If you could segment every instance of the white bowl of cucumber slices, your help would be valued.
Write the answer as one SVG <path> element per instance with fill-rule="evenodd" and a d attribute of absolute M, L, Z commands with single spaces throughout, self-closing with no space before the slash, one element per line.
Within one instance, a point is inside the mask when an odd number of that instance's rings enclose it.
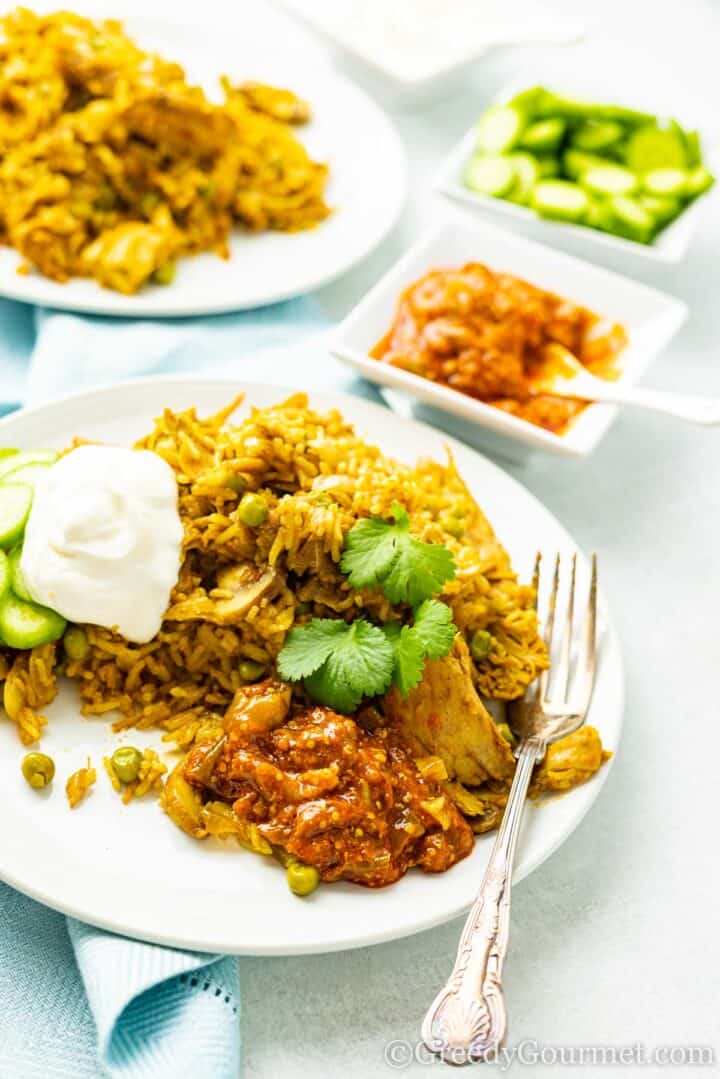
<path fill-rule="evenodd" d="M 438 191 L 472 209 L 488 210 L 525 223 L 538 222 L 544 239 L 559 241 L 567 237 L 664 262 L 677 262 L 685 255 L 705 199 L 713 193 L 715 179 L 697 131 L 674 120 L 619 103 L 569 97 L 545 87 L 515 88 L 507 88 L 483 113 L 442 165 L 437 180 Z"/>

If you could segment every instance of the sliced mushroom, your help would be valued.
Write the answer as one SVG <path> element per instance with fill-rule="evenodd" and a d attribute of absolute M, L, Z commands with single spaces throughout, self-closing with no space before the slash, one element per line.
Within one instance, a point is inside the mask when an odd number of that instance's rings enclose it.
<path fill-rule="evenodd" d="M 271 679 L 238 689 L 225 717 L 224 723 L 225 729 L 229 734 L 236 734 L 247 737 L 260 732 L 269 731 L 281 725 L 286 719 L 290 706 L 292 691 L 290 685 Z"/>
<path fill-rule="evenodd" d="M 264 597 L 272 598 L 283 588 L 284 577 L 272 568 L 261 569 L 248 561 L 222 568 L 217 575 L 217 588 L 222 596 L 214 597 L 199 589 L 188 597 L 172 605 L 164 616 L 170 621 L 185 621 L 199 619 L 221 625 L 236 624 L 255 605 Z"/>

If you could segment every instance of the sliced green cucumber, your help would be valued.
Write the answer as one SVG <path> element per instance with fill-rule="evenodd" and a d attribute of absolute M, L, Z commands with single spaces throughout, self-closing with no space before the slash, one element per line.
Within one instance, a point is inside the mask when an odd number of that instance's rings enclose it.
<path fill-rule="evenodd" d="M 560 118 L 551 118 L 533 123 L 524 131 L 520 140 L 520 147 L 535 152 L 550 151 L 555 150 L 561 142 L 564 136 L 566 128 L 566 122 Z"/>
<path fill-rule="evenodd" d="M 606 159 L 598 155 L 589 154 L 578 150 L 569 149 L 563 155 L 563 165 L 566 173 L 573 179 L 578 179 L 587 171 L 591 168 L 602 167 L 606 167 L 608 163 Z"/>
<path fill-rule="evenodd" d="M 643 178 L 642 185 L 645 192 L 652 195 L 670 196 L 680 198 L 685 197 L 688 179 L 688 174 L 685 170 L 674 168 L 663 168 L 653 170 L 646 173 Z"/>
<path fill-rule="evenodd" d="M 535 155 L 535 159 L 537 163 L 540 178 L 547 178 L 559 176 L 561 171 L 561 164 L 559 158 L 551 154 L 544 155 Z"/>
<path fill-rule="evenodd" d="M 15 452 L 7 456 L 0 459 L 0 480 L 9 472 L 29 464 L 33 464 L 43 462 L 47 464 L 53 463 L 58 459 L 58 455 L 55 451 L 47 450 L 31 451 Z"/>
<path fill-rule="evenodd" d="M 582 221 L 588 209 L 590 201 L 586 192 L 579 186 L 568 181 L 554 180 L 545 180 L 537 184 L 532 195 L 532 206 L 541 216 L 554 219 L 571 222 L 577 222 Z"/>
<path fill-rule="evenodd" d="M 13 484 L 24 484 L 34 488 L 37 482 L 52 464 L 50 461 L 38 461 L 33 463 L 29 463 L 8 472 L 0 478 L 0 484 L 8 483 Z"/>
<path fill-rule="evenodd" d="M 521 110 L 510 105 L 506 106 L 497 105 L 490 108 L 483 113 L 478 122 L 478 136 L 477 147 L 481 152 L 491 154 L 500 154 L 513 148 L 518 140 L 525 124 L 524 116 Z"/>
<path fill-rule="evenodd" d="M 546 90 L 536 101 L 535 112 L 538 117 L 560 117 L 571 120 L 613 121 L 635 126 L 656 121 L 656 117 L 652 114 L 626 107 L 591 102 L 586 100 L 569 98 Z"/>
<path fill-rule="evenodd" d="M 594 194 L 604 196 L 630 194 L 638 188 L 638 180 L 634 173 L 619 166 L 609 164 L 592 168 L 583 173 L 580 179 L 581 184 Z"/>
<path fill-rule="evenodd" d="M 694 130 L 689 131 L 683 130 L 683 134 L 688 168 L 693 168 L 702 164 L 703 159 L 701 142 L 699 133 Z"/>
<path fill-rule="evenodd" d="M 0 460 L 10 456 L 18 454 L 18 450 L 14 448 L 0 448 Z"/>
<path fill-rule="evenodd" d="M 20 562 L 22 555 L 22 543 L 13 548 L 7 556 L 7 562 L 9 573 L 9 585 L 15 595 L 22 600 L 32 601 L 32 597 L 29 592 L 20 566 Z M 0 599 L 3 594 L 0 590 Z"/>
<path fill-rule="evenodd" d="M 652 216 L 642 204 L 636 199 L 621 195 L 616 195 L 609 198 L 609 205 L 616 227 L 617 234 L 640 243 L 648 243 L 652 236 L 655 222 Z"/>
<path fill-rule="evenodd" d="M 8 557 L 4 552 L 0 551 L 0 600 L 9 592 L 11 585 L 11 570 Z"/>
<path fill-rule="evenodd" d="M 515 175 L 515 182 L 510 192 L 506 197 L 519 204 L 527 204 L 533 189 L 540 177 L 539 168 L 536 160 L 532 155 L 518 152 L 506 156 L 513 168 Z"/>
<path fill-rule="evenodd" d="M 704 193 L 712 187 L 715 181 L 714 177 L 706 167 L 701 165 L 689 171 L 687 178 L 686 187 L 686 195 L 691 198 L 695 198 Z"/>
<path fill-rule="evenodd" d="M 625 130 L 621 124 L 615 121 L 586 121 L 572 134 L 571 143 L 581 151 L 595 152 L 605 150 L 616 145 L 624 136 Z"/>
<path fill-rule="evenodd" d="M 507 157 L 495 155 L 477 156 L 472 158 L 465 169 L 464 180 L 466 186 L 477 192 L 494 197 L 502 197 L 507 195 L 515 185 L 516 179 L 516 174 L 512 164 Z"/>
<path fill-rule="evenodd" d="M 609 208 L 604 200 L 599 200 L 591 199 L 588 206 L 583 223 L 589 227 L 602 230 L 607 230 L 610 217 Z"/>
<path fill-rule="evenodd" d="M 32 488 L 26 485 L 9 483 L 0 486 L 0 548 L 10 548 L 22 535 L 32 505 L 33 493 Z"/>
<path fill-rule="evenodd" d="M 635 130 L 628 140 L 625 155 L 625 161 L 629 168 L 636 172 L 644 173 L 659 168 L 685 168 L 687 164 L 687 155 L 682 136 L 674 127 L 660 128 L 655 125 L 648 125 Z"/>
<path fill-rule="evenodd" d="M 548 92 L 543 86 L 535 86 L 520 92 L 513 97 L 507 104 L 518 109 L 525 117 L 533 117 L 537 103 Z"/>
<path fill-rule="evenodd" d="M 656 196 L 643 194 L 639 196 L 639 201 L 655 220 L 656 226 L 662 227 L 678 216 L 681 210 L 681 205 L 678 199 L 667 196 Z"/>
<path fill-rule="evenodd" d="M 34 603 L 21 600 L 9 592 L 0 602 L 0 638 L 8 647 L 25 650 L 37 647 L 59 639 L 63 634 L 67 624 L 65 619 L 54 611 Z"/>

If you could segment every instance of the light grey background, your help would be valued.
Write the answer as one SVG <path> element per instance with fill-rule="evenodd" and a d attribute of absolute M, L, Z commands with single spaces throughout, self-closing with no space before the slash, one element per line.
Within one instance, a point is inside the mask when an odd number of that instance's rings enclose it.
<path fill-rule="evenodd" d="M 505 974 L 513 1045 L 530 1038 L 546 1046 L 713 1046 L 720 1058 L 720 963 L 718 843 L 720 611 L 720 430 L 696 429 L 649 414 L 627 411 L 590 461 L 574 464 L 543 457 L 507 467 L 554 511 L 585 549 L 600 552 L 605 589 L 623 645 L 627 674 L 626 730 L 611 776 L 586 820 L 557 853 L 518 888 L 514 899 L 512 941 Z M 412 196 L 399 228 L 365 264 L 318 294 L 330 317 L 341 317 L 442 208 L 429 189 L 437 164 L 499 86 L 516 78 L 565 84 L 590 72 L 609 95 L 648 96 L 656 86 L 660 100 L 677 102 L 677 114 L 712 121 L 720 109 L 720 4 L 690 0 L 677 4 L 638 0 L 552 3 L 553 8 L 587 18 L 588 38 L 572 48 L 506 50 L 480 63 L 472 81 L 451 96 L 417 109 L 388 107 L 408 150 Z M 384 1047 L 394 1039 L 417 1042 L 419 1019 L 451 965 L 460 928 L 460 922 L 393 944 L 328 957 L 242 960 L 244 1063 L 246 1079 L 375 1079 L 401 1073 L 384 1063 Z M 720 394 L 720 194 L 715 194 L 687 259 L 679 267 L 620 261 L 599 249 L 595 259 L 685 299 L 692 309 L 688 323 L 645 381 L 660 387 Z M 203 2 L 202 16 L 240 28 L 255 4 Z M 170 0 L 147 0 L 122 7 L 179 18 L 178 6 Z M 514 1073 L 576 1075 L 579 1068 L 529 1066 Z M 404 1071 L 412 1077 L 439 1073 L 442 1066 L 416 1064 Z M 608 1066 L 601 1075 L 628 1075 L 636 1069 Z M 668 1069 L 647 1066 L 643 1075 L 668 1074 Z M 707 1074 L 710 1069 L 687 1067 L 680 1074 Z"/>

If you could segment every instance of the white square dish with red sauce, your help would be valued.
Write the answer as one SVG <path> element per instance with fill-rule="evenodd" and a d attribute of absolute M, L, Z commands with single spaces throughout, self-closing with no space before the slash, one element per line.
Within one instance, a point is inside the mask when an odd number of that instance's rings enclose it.
<path fill-rule="evenodd" d="M 434 379 L 374 357 L 372 353 L 393 327 L 400 298 L 411 286 L 432 271 L 462 267 L 476 262 L 498 274 L 508 274 L 595 314 L 606 323 L 623 326 L 627 340 L 613 361 L 614 377 L 620 382 L 636 383 L 688 316 L 686 304 L 643 284 L 483 223 L 471 223 L 464 219 L 450 219 L 429 232 L 400 259 L 342 322 L 330 344 L 334 355 L 370 381 L 388 387 L 473 423 L 477 429 L 505 439 L 566 456 L 580 457 L 592 452 L 611 425 L 617 410 L 609 405 L 591 404 L 581 410 L 559 434 Z"/>

